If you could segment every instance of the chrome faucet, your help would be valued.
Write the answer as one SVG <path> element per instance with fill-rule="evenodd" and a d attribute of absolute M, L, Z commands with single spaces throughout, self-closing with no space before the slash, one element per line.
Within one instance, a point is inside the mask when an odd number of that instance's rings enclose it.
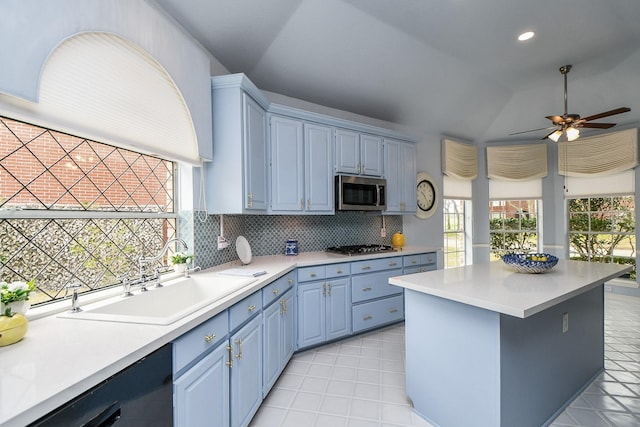
<path fill-rule="evenodd" d="M 65 288 L 65 297 L 66 297 L 69 290 L 70 289 L 74 290 L 73 291 L 71 299 L 72 305 L 71 310 L 70 308 L 69 313 L 76 313 L 82 311 L 82 310 L 79 305 L 78 296 L 78 292 L 77 294 L 78 289 L 82 287 L 82 284 L 78 283 L 73 283 L 75 284 L 68 284 Z"/>
<path fill-rule="evenodd" d="M 139 269 L 140 277 L 144 282 L 145 274 L 145 267 L 149 264 L 154 263 L 160 261 L 168 249 L 171 243 L 175 242 L 179 243 L 183 246 L 186 251 L 188 251 L 188 247 L 187 243 L 183 240 L 179 238 L 172 238 L 166 242 L 159 254 L 153 257 L 139 257 Z"/>

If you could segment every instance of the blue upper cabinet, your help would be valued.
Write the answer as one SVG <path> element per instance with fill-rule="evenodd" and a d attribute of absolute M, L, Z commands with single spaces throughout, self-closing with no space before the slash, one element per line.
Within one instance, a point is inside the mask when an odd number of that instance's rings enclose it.
<path fill-rule="evenodd" d="M 416 162 L 417 150 L 415 144 L 402 141 L 384 138 L 384 176 L 387 181 L 387 208 L 385 213 L 400 214 L 412 214 L 416 212 Z"/>
<path fill-rule="evenodd" d="M 298 212 L 303 211 L 305 206 L 304 181 L 303 125 L 301 121 L 278 116 L 271 116 L 270 120 L 271 180 L 271 211 L 281 211 Z"/>
<path fill-rule="evenodd" d="M 242 74 L 212 77 L 213 123 L 213 137 L 214 149 L 213 160 L 205 164 L 207 211 L 214 214 L 266 213 L 268 205 L 267 200 L 267 124 L 266 113 L 269 103 L 262 93 Z"/>
<path fill-rule="evenodd" d="M 335 169 L 337 173 L 364 175 L 373 176 L 382 176 L 383 169 L 382 152 L 382 137 L 353 131 L 344 129 L 336 129 Z"/>
<path fill-rule="evenodd" d="M 332 128 L 287 117 L 272 115 L 270 119 L 270 130 L 271 165 L 270 169 L 271 195 L 271 213 L 314 213 L 329 214 L 334 212 L 333 195 L 332 156 Z"/>

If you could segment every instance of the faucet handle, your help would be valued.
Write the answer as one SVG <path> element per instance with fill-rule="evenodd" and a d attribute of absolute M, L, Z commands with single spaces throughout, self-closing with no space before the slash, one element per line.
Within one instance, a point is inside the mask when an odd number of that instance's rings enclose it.
<path fill-rule="evenodd" d="M 118 277 L 120 281 L 123 286 L 124 291 L 123 292 L 122 297 L 128 297 L 133 296 L 133 295 L 130 290 L 131 290 L 131 282 L 130 277 L 128 273 L 126 273 Z"/>
<path fill-rule="evenodd" d="M 76 283 L 66 285 L 65 288 L 65 297 L 67 296 L 69 288 L 70 289 L 74 290 L 71 298 L 72 306 L 69 312 L 70 313 L 76 313 L 82 311 L 82 310 L 79 306 L 78 299 L 78 295 L 77 291 L 83 286 L 81 283 L 76 282 Z"/>

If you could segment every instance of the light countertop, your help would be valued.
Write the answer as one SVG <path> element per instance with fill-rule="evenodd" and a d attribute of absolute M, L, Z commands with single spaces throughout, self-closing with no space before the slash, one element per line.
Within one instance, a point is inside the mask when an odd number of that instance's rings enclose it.
<path fill-rule="evenodd" d="M 0 348 L 0 426 L 24 426 L 34 421 L 164 345 L 168 343 L 297 267 L 301 267 L 414 254 L 435 251 L 440 248 L 406 247 L 403 251 L 368 255 L 349 256 L 319 252 L 302 253 L 297 256 L 280 255 L 255 257 L 250 265 L 243 266 L 237 261 L 218 266 L 192 275 L 215 274 L 222 270 L 230 268 L 264 269 L 268 274 L 258 276 L 258 280 L 232 292 L 214 303 L 166 326 L 60 318 L 53 315 L 30 321 L 26 337 L 18 343 Z M 82 307 L 83 301 L 82 294 L 79 301 Z"/>
<path fill-rule="evenodd" d="M 501 261 L 466 266 L 390 278 L 389 282 L 393 285 L 481 308 L 521 318 L 528 317 L 593 288 L 607 281 L 630 271 L 631 267 L 617 264 L 606 264 L 577 261 L 559 260 L 558 264 L 550 271 L 540 274 L 524 274 L 513 272 Z"/>

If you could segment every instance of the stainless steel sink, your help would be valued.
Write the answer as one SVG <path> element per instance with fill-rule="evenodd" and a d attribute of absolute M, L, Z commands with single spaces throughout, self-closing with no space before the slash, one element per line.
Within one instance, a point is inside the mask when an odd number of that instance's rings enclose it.
<path fill-rule="evenodd" d="M 133 297 L 121 298 L 120 297 L 83 307 L 83 311 L 75 313 L 60 313 L 58 317 L 74 319 L 162 325 L 168 325 L 244 287 L 257 280 L 256 278 L 219 276 L 215 274 L 200 274 L 170 282 L 161 288 L 151 289 L 147 292 L 137 294 Z"/>

